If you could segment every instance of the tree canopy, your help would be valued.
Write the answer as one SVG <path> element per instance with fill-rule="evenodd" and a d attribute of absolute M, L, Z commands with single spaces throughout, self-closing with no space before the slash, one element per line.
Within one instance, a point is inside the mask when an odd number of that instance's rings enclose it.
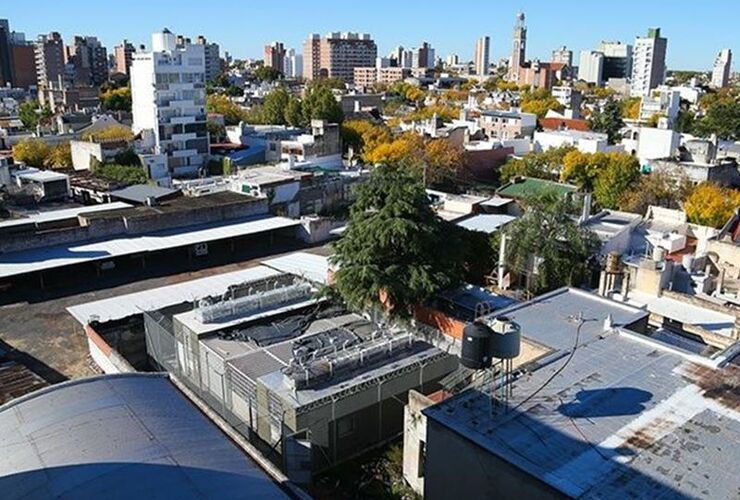
<path fill-rule="evenodd" d="M 541 293 L 567 285 L 579 285 L 586 279 L 589 259 L 598 251 L 600 244 L 598 238 L 591 232 L 575 223 L 568 214 L 573 211 L 570 200 L 555 193 L 546 193 L 538 197 L 528 199 L 528 209 L 523 216 L 506 226 L 504 233 L 507 237 L 505 260 L 507 268 L 523 280 L 524 287 L 534 293 Z"/>
<path fill-rule="evenodd" d="M 673 177 L 661 172 L 654 172 L 648 175 L 641 175 L 635 184 L 622 195 L 619 206 L 620 210 L 641 214 L 645 214 L 651 205 L 674 209 L 679 209 L 690 192 L 692 187 L 688 178 L 681 179 L 677 182 Z"/>
<path fill-rule="evenodd" d="M 521 159 L 515 158 L 508 160 L 501 169 L 501 178 L 502 182 L 508 182 L 514 177 L 520 176 L 538 178 L 550 180 L 557 180 L 563 167 L 564 158 L 570 152 L 575 150 L 570 146 L 563 146 L 558 148 L 552 148 L 542 152 L 538 153 L 531 152 L 524 155 Z"/>
<path fill-rule="evenodd" d="M 349 305 L 356 308 L 381 307 L 396 316 L 410 316 L 413 307 L 439 291 L 457 284 L 463 277 L 465 270 L 462 254 L 454 238 L 462 233 L 449 230 L 449 224 L 438 218 L 431 208 L 426 193 L 417 176 L 404 169 L 393 166 L 381 166 L 374 170 L 369 181 L 358 187 L 357 198 L 350 211 L 350 222 L 342 238 L 335 244 L 331 262 L 339 266 L 335 276 L 335 288 Z"/>
<path fill-rule="evenodd" d="M 128 87 L 119 87 L 121 88 L 110 89 L 101 93 L 101 103 L 104 109 L 112 111 L 131 111 L 132 104 L 131 89 Z"/>
<path fill-rule="evenodd" d="M 559 112 L 563 112 L 564 106 L 545 89 L 536 89 L 534 90 L 526 90 L 522 92 L 521 103 L 521 108 L 523 112 L 532 113 L 536 114 L 538 118 L 542 118 L 551 110 Z"/>
<path fill-rule="evenodd" d="M 704 110 L 704 116 L 693 124 L 693 132 L 702 137 L 708 137 L 715 133 L 719 138 L 736 141 L 740 139 L 740 93 L 734 92 L 730 90 L 725 90 L 713 94 L 709 94 L 702 99 L 701 105 Z"/>
<path fill-rule="evenodd" d="M 690 222 L 717 228 L 721 228 L 729 219 L 740 204 L 740 190 L 722 187 L 709 183 L 702 183 L 693 190 L 686 200 L 684 207 L 685 211 Z"/>
<path fill-rule="evenodd" d="M 45 166 L 47 159 L 51 153 L 51 148 L 44 140 L 35 138 L 28 138 L 20 141 L 14 145 L 12 151 L 14 160 L 32 167 L 41 168 Z"/>
<path fill-rule="evenodd" d="M 18 116 L 26 129 L 35 129 L 40 124 L 44 125 L 48 123 L 53 114 L 48 105 L 41 108 L 38 101 L 35 100 L 23 101 L 19 106 Z"/>
<path fill-rule="evenodd" d="M 577 186 L 580 190 L 594 192 L 596 202 L 602 207 L 615 209 L 619 207 L 620 202 L 623 196 L 638 180 L 640 173 L 638 160 L 630 155 L 620 152 L 602 153 L 585 153 L 574 150 L 567 153 L 563 159 L 563 167 L 560 177 L 561 181 L 571 183 Z"/>
<path fill-rule="evenodd" d="M 253 75 L 257 80 L 271 82 L 282 78 L 283 75 L 282 72 L 277 69 L 270 66 L 265 66 L 263 65 L 254 70 Z"/>
<path fill-rule="evenodd" d="M 619 102 L 613 99 L 608 99 L 602 108 L 594 112 L 589 118 L 589 124 L 592 130 L 607 134 L 609 143 L 614 145 L 621 140 L 620 132 L 624 125 L 622 118 L 622 107 Z"/>
<path fill-rule="evenodd" d="M 243 108 L 231 100 L 228 96 L 221 94 L 211 94 L 207 96 L 206 103 L 206 108 L 208 112 L 218 114 L 223 116 L 226 125 L 235 125 L 242 121 L 248 121 L 247 110 Z"/>

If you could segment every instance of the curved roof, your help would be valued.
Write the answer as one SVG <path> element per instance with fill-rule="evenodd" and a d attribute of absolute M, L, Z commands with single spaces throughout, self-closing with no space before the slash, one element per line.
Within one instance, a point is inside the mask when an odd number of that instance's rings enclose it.
<path fill-rule="evenodd" d="M 288 498 L 278 485 L 188 400 L 164 375 L 129 374 L 97 377 L 66 383 L 38 391 L 0 407 L 0 490 L 5 499 L 66 498 L 84 499 L 89 498 L 179 498 Z"/>

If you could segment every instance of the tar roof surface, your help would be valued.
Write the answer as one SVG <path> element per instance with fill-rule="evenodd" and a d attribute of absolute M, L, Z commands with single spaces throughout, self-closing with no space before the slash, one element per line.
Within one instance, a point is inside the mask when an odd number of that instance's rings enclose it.
<path fill-rule="evenodd" d="M 97 377 L 54 386 L 0 407 L 0 485 L 4 498 L 42 499 L 51 498 L 199 498 L 288 498 L 257 465 L 180 393 L 165 376 L 137 374 Z"/>
<path fill-rule="evenodd" d="M 568 355 L 574 344 L 576 323 L 562 322 L 561 316 L 573 314 L 574 308 L 566 308 L 562 295 L 559 300 L 548 299 L 533 306 L 516 307 L 506 315 L 523 324 L 522 334 L 558 351 L 515 380 L 508 412 L 499 411 L 492 418 L 488 388 L 471 390 L 424 411 L 427 416 L 569 496 L 591 498 L 671 498 L 682 497 L 737 498 L 740 493 L 737 482 L 739 450 L 732 443 L 740 442 L 740 367 L 732 366 L 716 370 L 692 363 L 689 355 L 617 330 L 605 330 L 602 321 L 584 324 L 579 345 L 569 362 Z M 583 313 L 585 319 L 605 310 L 594 304 Z"/>

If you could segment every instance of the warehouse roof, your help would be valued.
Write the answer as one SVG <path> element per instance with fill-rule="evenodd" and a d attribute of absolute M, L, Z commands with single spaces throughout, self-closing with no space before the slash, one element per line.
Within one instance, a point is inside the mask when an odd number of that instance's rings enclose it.
<path fill-rule="evenodd" d="M 502 214 L 477 214 L 465 219 L 461 220 L 455 222 L 457 225 L 469 230 L 482 232 L 492 234 L 507 224 L 516 219 L 514 216 Z"/>
<path fill-rule="evenodd" d="M 144 184 L 136 184 L 110 192 L 110 196 L 113 198 L 136 203 L 143 204 L 147 202 L 147 199 L 152 198 L 156 200 L 161 200 L 178 194 L 179 190 Z"/>
<path fill-rule="evenodd" d="M 328 258 L 324 256 L 303 252 L 295 252 L 290 254 L 266 260 L 262 262 L 264 265 L 282 272 L 298 275 L 316 283 L 326 283 L 329 267 Z"/>
<path fill-rule="evenodd" d="M 257 280 L 278 275 L 279 271 L 262 266 L 256 266 L 250 268 L 147 290 L 72 306 L 66 309 L 80 324 L 85 325 L 94 319 L 102 323 L 121 319 L 147 311 L 156 310 L 187 302 L 193 302 L 201 298 L 221 295 L 226 292 L 231 285 Z"/>
<path fill-rule="evenodd" d="M 79 215 L 89 213 L 104 211 L 113 211 L 127 208 L 131 208 L 131 205 L 123 202 L 114 202 L 106 204 L 86 206 L 57 210 L 54 210 L 28 214 L 24 217 L 5 220 L 0 222 L 0 229 L 7 227 L 32 223 L 37 224 L 75 218 Z"/>
<path fill-rule="evenodd" d="M 737 442 L 740 435 L 740 417 L 738 395 L 740 387 L 740 369 L 736 366 L 715 370 L 691 363 L 680 353 L 612 331 L 580 344 L 572 358 L 563 356 L 515 380 L 508 413 L 501 411 L 491 417 L 489 388 L 471 390 L 424 411 L 428 417 L 570 497 L 579 498 L 737 498 L 738 448 L 729 444 Z M 572 332 L 563 340 L 573 344 Z"/>
<path fill-rule="evenodd" d="M 62 384 L 41 390 L 0 407 L 0 485 L 4 498 L 180 498 L 288 498 L 269 476 L 210 421 L 163 375 L 126 374 L 91 378 Z"/>
<path fill-rule="evenodd" d="M 103 241 L 48 247 L 19 252 L 0 254 L 0 279 L 42 270 L 57 268 L 70 265 L 102 260 L 128 255 L 152 252 L 181 247 L 198 243 L 208 242 L 260 233 L 299 225 L 300 221 L 279 217 L 262 217 L 236 220 L 225 223 L 197 225 L 165 230 L 143 235 L 120 237 Z"/>

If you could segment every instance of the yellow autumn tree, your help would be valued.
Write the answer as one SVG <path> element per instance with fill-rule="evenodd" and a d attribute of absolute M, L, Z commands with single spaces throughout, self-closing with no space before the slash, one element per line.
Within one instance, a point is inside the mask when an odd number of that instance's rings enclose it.
<path fill-rule="evenodd" d="M 44 167 L 45 163 L 51 152 L 49 145 L 43 139 L 29 138 L 20 141 L 12 147 L 14 161 L 19 162 L 34 167 L 40 168 Z"/>
<path fill-rule="evenodd" d="M 740 206 L 740 190 L 729 188 L 724 188 L 711 183 L 702 183 L 694 189 L 685 202 L 684 209 L 690 222 L 698 224 L 717 228 L 721 228 L 733 214 L 735 209 Z"/>
<path fill-rule="evenodd" d="M 359 153 L 364 161 L 369 162 L 365 154 L 373 151 L 382 144 L 388 143 L 392 141 L 390 129 L 386 126 L 377 124 L 367 120 L 348 120 L 342 124 L 342 132 L 345 143 L 354 147 L 356 152 Z"/>
<path fill-rule="evenodd" d="M 63 169 L 72 167 L 72 159 L 70 142 L 64 142 L 52 147 L 49 154 L 45 160 L 45 166 L 54 169 Z"/>
<path fill-rule="evenodd" d="M 104 141 L 113 141 L 117 140 L 126 141 L 133 139 L 134 135 L 131 129 L 123 125 L 116 125 L 114 124 L 100 130 L 83 133 L 82 138 L 83 140 Z"/>

